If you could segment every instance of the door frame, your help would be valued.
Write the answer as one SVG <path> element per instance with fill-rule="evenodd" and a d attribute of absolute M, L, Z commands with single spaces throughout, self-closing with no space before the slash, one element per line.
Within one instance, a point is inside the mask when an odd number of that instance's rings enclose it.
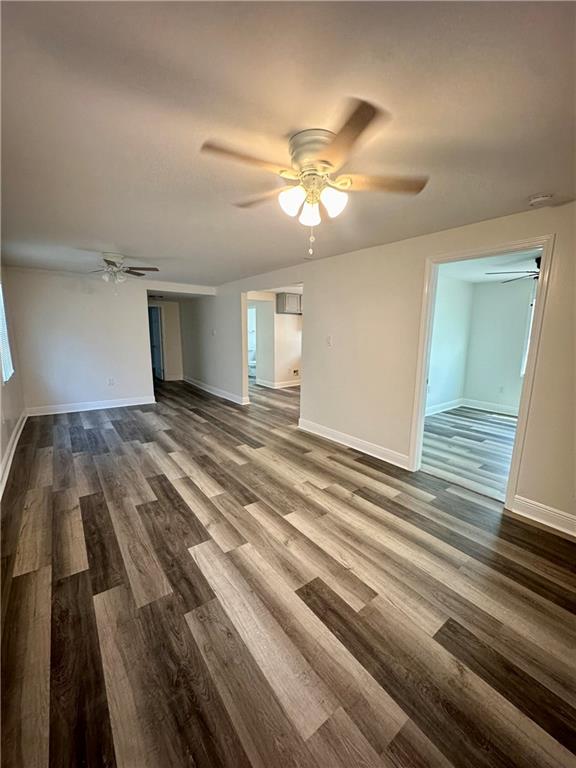
<path fill-rule="evenodd" d="M 157 304 L 148 304 L 148 313 L 150 316 L 150 310 L 158 310 L 159 334 L 159 340 L 160 356 L 162 376 L 161 381 L 165 381 L 164 348 L 164 328 L 163 307 Z M 149 329 L 150 343 L 150 355 L 152 374 L 154 379 L 154 362 L 152 356 L 152 337 Z"/>
<path fill-rule="evenodd" d="M 421 463 L 428 374 L 439 265 L 451 262 L 484 258 L 542 247 L 542 258 L 532 325 L 530 336 L 526 369 L 520 397 L 517 426 L 505 498 L 505 507 L 511 509 L 517 492 L 519 471 L 525 446 L 527 421 L 533 394 L 534 377 L 539 351 L 542 327 L 554 250 L 555 234 L 541 236 L 502 244 L 494 247 L 430 257 L 426 260 L 420 325 L 415 394 L 413 409 L 408 468 L 412 471 L 420 469 Z"/>

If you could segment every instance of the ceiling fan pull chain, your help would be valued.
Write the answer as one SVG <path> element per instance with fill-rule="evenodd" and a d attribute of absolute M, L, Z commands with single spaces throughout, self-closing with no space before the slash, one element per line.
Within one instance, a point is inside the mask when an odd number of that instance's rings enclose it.
<path fill-rule="evenodd" d="M 314 231 L 314 227 L 310 227 L 310 234 L 309 238 L 310 246 L 308 252 L 311 257 L 314 253 L 313 244 L 315 241 Z"/>

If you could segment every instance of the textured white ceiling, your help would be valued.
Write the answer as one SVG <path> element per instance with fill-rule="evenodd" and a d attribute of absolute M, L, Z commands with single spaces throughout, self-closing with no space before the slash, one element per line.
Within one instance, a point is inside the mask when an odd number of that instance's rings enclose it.
<path fill-rule="evenodd" d="M 3 2 L 2 6 L 3 148 L 3 254 L 8 263 L 82 271 L 96 268 L 99 250 L 114 250 L 161 267 L 160 280 L 215 284 L 297 263 L 306 255 L 306 230 L 282 213 L 275 202 L 250 210 L 235 209 L 230 202 L 269 189 L 276 181 L 263 172 L 199 155 L 199 147 L 206 138 L 219 139 L 261 156 L 287 161 L 287 135 L 305 127 L 337 128 L 348 96 L 363 97 L 389 110 L 393 120 L 370 133 L 347 167 L 353 172 L 430 174 L 430 185 L 415 199 L 372 193 L 356 194 L 341 217 L 319 227 L 315 249 L 319 258 L 527 209 L 527 196 L 549 190 L 561 201 L 574 197 L 574 3 L 474 3 L 277 3 Z"/>

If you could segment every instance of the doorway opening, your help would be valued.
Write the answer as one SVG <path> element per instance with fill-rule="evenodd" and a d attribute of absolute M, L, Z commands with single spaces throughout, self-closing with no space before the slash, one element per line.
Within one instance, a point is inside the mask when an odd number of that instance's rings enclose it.
<path fill-rule="evenodd" d="M 184 378 L 183 367 L 183 342 L 185 334 L 182 333 L 180 316 L 183 304 L 189 303 L 189 298 L 171 294 L 164 295 L 148 294 L 148 313 L 151 365 L 154 382 L 180 381 Z"/>
<path fill-rule="evenodd" d="M 152 368 L 154 380 L 164 381 L 164 360 L 162 334 L 162 309 L 158 306 L 148 306 L 148 312 L 149 328 Z"/>
<path fill-rule="evenodd" d="M 552 237 L 540 239 L 490 253 L 447 257 L 429 262 L 421 344 L 420 371 L 411 454 L 414 467 L 442 479 L 462 495 L 467 492 L 510 505 L 515 495 L 525 431 L 552 252 Z"/>
<path fill-rule="evenodd" d="M 301 283 L 259 291 L 254 291 L 246 293 L 246 345 L 245 350 L 247 385 L 248 393 L 251 400 L 260 397 L 272 397 L 272 390 L 278 390 L 278 403 L 290 401 L 299 403 L 299 390 L 302 378 L 302 355 L 303 287 Z"/>

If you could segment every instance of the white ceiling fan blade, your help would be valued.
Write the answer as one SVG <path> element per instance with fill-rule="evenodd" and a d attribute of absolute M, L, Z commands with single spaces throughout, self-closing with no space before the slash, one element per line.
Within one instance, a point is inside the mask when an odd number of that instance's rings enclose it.
<path fill-rule="evenodd" d="M 234 203 L 235 206 L 241 208 L 249 208 L 267 202 L 275 197 L 285 189 L 290 187 L 281 187 L 273 189 L 261 194 L 245 200 Z"/>
<path fill-rule="evenodd" d="M 322 148 L 317 159 L 327 161 L 335 171 L 343 166 L 346 162 L 360 136 L 377 117 L 383 114 L 381 110 L 368 102 L 357 99 L 352 99 L 348 116 L 330 144 Z"/>
<path fill-rule="evenodd" d="M 501 281 L 501 284 L 504 284 L 517 281 L 519 280 L 530 279 L 534 279 L 532 275 L 528 274 L 524 275 L 520 277 L 512 278 L 507 280 Z"/>
<path fill-rule="evenodd" d="M 423 190 L 428 181 L 428 177 L 424 176 L 420 177 L 398 176 L 381 176 L 361 174 L 345 174 L 336 178 L 334 186 L 345 191 L 377 191 L 393 193 L 412 194 L 417 194 Z"/>
<path fill-rule="evenodd" d="M 293 170 L 286 166 L 271 162 L 224 146 L 211 141 L 206 141 L 201 148 L 202 152 L 214 154 L 226 159 L 232 160 L 243 164 L 257 167 L 263 170 L 285 178 L 294 179 L 298 178 L 297 174 Z"/>

